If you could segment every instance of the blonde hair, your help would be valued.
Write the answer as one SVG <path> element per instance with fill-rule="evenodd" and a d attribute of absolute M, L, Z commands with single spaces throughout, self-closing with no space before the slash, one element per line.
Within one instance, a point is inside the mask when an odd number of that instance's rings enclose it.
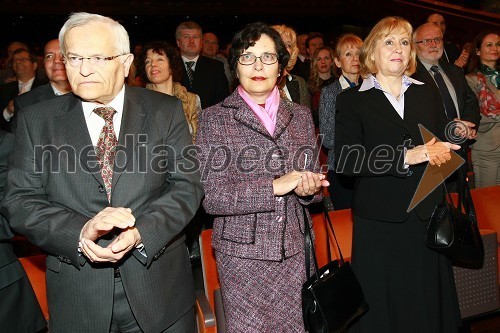
<path fill-rule="evenodd" d="M 353 47 L 362 48 L 363 44 L 363 42 L 361 38 L 356 35 L 351 33 L 349 33 L 341 35 L 337 41 L 335 48 L 335 53 L 334 58 L 340 60 L 342 49 L 343 48 L 347 46 L 348 47 Z M 342 74 L 342 69 L 337 67 L 334 63 L 334 65 L 335 71 L 337 76 L 343 75 Z"/>
<path fill-rule="evenodd" d="M 317 67 L 318 60 L 317 59 L 319 55 L 320 51 L 325 50 L 329 52 L 332 60 L 332 65 L 330 70 L 332 77 L 336 77 L 335 76 L 334 68 L 335 66 L 333 62 L 334 56 L 334 52 L 331 48 L 327 46 L 323 46 L 316 49 L 311 60 L 310 68 L 309 87 L 311 93 L 313 94 L 317 91 L 321 89 L 322 84 L 323 80 L 320 78 Z"/>
<path fill-rule="evenodd" d="M 372 58 L 378 41 L 394 32 L 403 31 L 409 35 L 411 48 L 410 55 L 410 59 L 407 67 L 404 73 L 409 76 L 415 72 L 416 68 L 416 50 L 414 45 L 411 40 L 413 29 L 410 23 L 404 18 L 392 16 L 394 17 L 387 17 L 379 21 L 373 28 L 365 40 L 360 53 L 360 72 L 361 76 L 366 78 L 370 74 L 375 74 L 379 72 L 377 66 Z"/>
<path fill-rule="evenodd" d="M 297 35 L 294 29 L 285 25 L 272 25 L 271 28 L 272 28 L 278 32 L 282 38 L 283 40 L 283 36 L 288 37 L 291 41 L 292 45 L 292 49 L 289 60 L 285 68 L 289 73 L 292 70 L 296 63 L 299 51 L 297 44 Z"/>

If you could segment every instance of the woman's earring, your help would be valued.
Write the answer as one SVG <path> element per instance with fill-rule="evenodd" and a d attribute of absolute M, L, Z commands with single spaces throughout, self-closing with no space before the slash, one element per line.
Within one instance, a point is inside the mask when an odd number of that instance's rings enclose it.
<path fill-rule="evenodd" d="M 278 73 L 277 77 L 280 77 L 280 73 Z"/>

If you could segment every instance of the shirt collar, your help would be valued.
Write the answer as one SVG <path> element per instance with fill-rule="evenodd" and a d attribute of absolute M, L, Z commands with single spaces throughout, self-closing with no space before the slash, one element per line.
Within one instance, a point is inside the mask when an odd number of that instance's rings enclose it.
<path fill-rule="evenodd" d="M 346 90 L 346 89 L 350 88 L 350 85 L 346 79 L 342 74 L 339 78 L 339 80 L 342 90 Z"/>
<path fill-rule="evenodd" d="M 434 64 L 432 64 L 424 61 L 419 58 L 419 59 L 422 64 L 426 69 L 427 71 L 431 71 L 431 67 L 434 66 L 438 66 L 438 67 L 441 73 L 442 71 L 442 69 L 440 65 L 438 64 L 440 63 Z"/>
<path fill-rule="evenodd" d="M 364 79 L 359 90 L 360 92 L 365 91 L 366 91 L 373 88 L 381 90 L 383 90 L 380 84 L 373 75 L 369 75 Z M 402 83 L 403 89 L 402 93 L 412 84 L 423 85 L 424 83 L 414 79 L 403 74 L 402 79 Z"/>
<path fill-rule="evenodd" d="M 91 116 L 93 112 L 93 110 L 97 107 L 109 106 L 115 109 L 117 113 L 121 113 L 123 112 L 124 104 L 124 94 L 125 86 L 124 84 L 122 88 L 120 91 L 110 103 L 106 105 L 104 105 L 92 102 L 88 102 L 82 101 L 82 106 L 84 113 L 85 114 L 87 118 Z"/>
<path fill-rule="evenodd" d="M 29 86 L 31 86 L 33 84 L 35 77 L 34 77 L 29 80 L 25 82 L 23 82 L 19 80 L 18 79 L 18 83 L 19 87 L 22 87 L 22 85 Z"/>
<path fill-rule="evenodd" d="M 65 94 L 65 93 L 62 92 L 57 89 L 54 85 L 50 84 L 51 87 L 53 91 L 56 96 L 61 96 Z"/>
<path fill-rule="evenodd" d="M 194 63 L 192 67 L 193 70 L 195 70 L 196 65 L 199 58 L 199 55 L 198 55 L 192 59 L 189 59 L 183 56 L 181 56 L 184 66 L 186 67 L 186 62 L 189 61 L 194 61 Z"/>

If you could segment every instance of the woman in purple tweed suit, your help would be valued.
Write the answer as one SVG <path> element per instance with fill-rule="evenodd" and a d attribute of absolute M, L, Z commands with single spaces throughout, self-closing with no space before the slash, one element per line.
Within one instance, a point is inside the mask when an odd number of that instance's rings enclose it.
<path fill-rule="evenodd" d="M 230 68 L 238 79 L 240 84 L 230 96 L 220 103 L 202 111 L 197 139 L 205 194 L 204 207 L 208 213 L 215 216 L 213 238 L 228 333 L 271 332 L 304 332 L 301 310 L 301 286 L 305 280 L 305 267 L 302 205 L 321 199 L 320 188 L 329 184 L 318 171 L 317 154 L 311 113 L 309 109 L 281 98 L 276 83 L 288 61 L 289 55 L 278 32 L 263 23 L 254 23 L 248 25 L 233 38 L 229 59 Z"/>

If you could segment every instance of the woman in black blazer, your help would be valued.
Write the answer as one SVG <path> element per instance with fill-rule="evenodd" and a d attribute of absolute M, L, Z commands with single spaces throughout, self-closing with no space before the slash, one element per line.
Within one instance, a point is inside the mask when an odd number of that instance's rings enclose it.
<path fill-rule="evenodd" d="M 449 259 L 427 248 L 424 242 L 425 229 L 434 207 L 443 198 L 440 186 L 417 205 L 414 209 L 410 209 L 410 204 L 428 163 L 439 166 L 451 159 L 450 148 L 458 150 L 459 146 L 434 140 L 424 143 L 418 125 L 420 124 L 439 137 L 443 137 L 445 122 L 439 96 L 423 84 L 408 77 L 416 70 L 415 50 L 411 40 L 412 27 L 406 20 L 396 17 L 388 17 L 378 22 L 365 41 L 360 55 L 361 73 L 365 79 L 361 85 L 341 93 L 337 98 L 336 139 L 337 172 L 357 177 L 353 201 L 354 228 L 352 257 L 353 267 L 363 288 L 370 309 L 351 329 L 355 332 L 399 332 L 456 333 L 460 324 L 460 316 L 451 266 Z"/>

